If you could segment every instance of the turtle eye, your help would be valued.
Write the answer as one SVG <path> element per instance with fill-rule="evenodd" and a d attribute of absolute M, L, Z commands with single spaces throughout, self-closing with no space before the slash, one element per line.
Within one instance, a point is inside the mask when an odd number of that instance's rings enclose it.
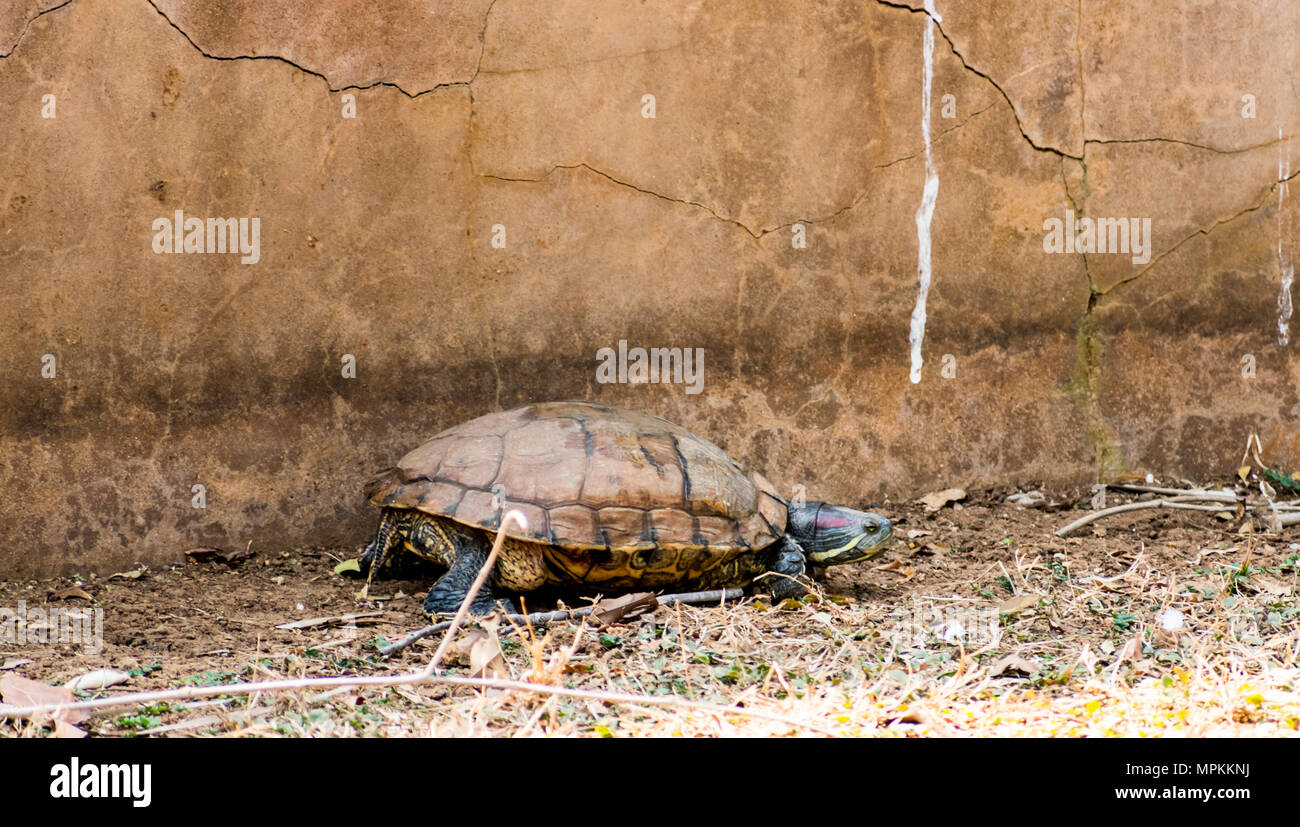
<path fill-rule="evenodd" d="M 878 528 L 876 524 L 872 523 L 868 523 L 864 525 L 865 531 L 869 534 L 873 534 L 877 532 Z"/>

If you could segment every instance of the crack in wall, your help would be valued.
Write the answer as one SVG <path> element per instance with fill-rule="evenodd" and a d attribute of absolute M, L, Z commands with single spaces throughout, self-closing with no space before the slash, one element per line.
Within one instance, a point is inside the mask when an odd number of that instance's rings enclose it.
<path fill-rule="evenodd" d="M 1083 142 L 1082 153 L 1086 157 L 1087 147 L 1086 94 L 1086 76 L 1084 68 L 1082 45 L 1083 17 L 1083 0 L 1077 0 L 1076 29 L 1074 37 L 1079 88 L 1079 114 L 1080 138 Z M 1086 180 L 1086 165 L 1084 172 Z"/>
<path fill-rule="evenodd" d="M 383 87 L 392 88 L 411 100 L 448 87 L 464 87 L 469 90 L 471 101 L 471 121 L 473 117 L 473 83 L 481 73 L 486 49 L 487 32 L 497 0 L 492 0 L 485 12 L 479 35 L 480 49 L 473 75 L 467 80 L 441 83 L 417 92 L 409 91 L 396 82 L 379 80 L 366 84 L 335 85 L 325 73 L 308 68 L 293 60 L 279 55 L 219 55 L 208 52 L 151 0 L 144 1 L 203 57 L 216 61 L 268 60 L 284 64 L 323 81 L 329 92 L 362 91 Z M 617 178 L 585 163 L 552 166 L 542 178 L 515 178 L 475 172 L 478 177 L 517 182 L 536 182 L 546 179 L 556 169 L 585 168 L 617 185 L 661 199 L 705 210 L 717 220 L 737 226 L 755 239 L 800 223 L 816 224 L 831 221 L 857 206 L 866 195 L 866 191 L 854 197 L 848 205 L 816 218 L 797 218 L 771 227 L 755 229 L 702 203 L 657 192 Z M 1075 156 L 1056 147 L 1038 144 L 1030 137 L 1010 96 L 991 76 L 970 64 L 941 25 L 935 20 L 935 25 L 951 51 L 965 69 L 988 82 L 1007 104 L 1022 138 L 1035 150 L 1083 162 L 1084 156 Z M 1244 152 L 1274 144 L 1288 138 L 1280 138 L 1247 148 L 1226 150 L 1176 139 L 1163 138 L 1085 139 L 1084 146 L 1090 144 L 1162 142 L 1180 144 L 1222 154 Z M 876 0 L 877 5 L 903 10 L 933 18 L 922 8 L 918 9 L 899 2 Z M 71 5 L 76 0 L 67 0 L 62 4 L 43 11 L 28 21 L 14 49 L 32 23 L 41 16 Z M 874 165 L 872 169 L 883 169 L 916 157 L 915 152 L 885 163 Z M 992 107 L 983 108 L 937 136 L 941 137 Z"/>
<path fill-rule="evenodd" d="M 503 176 L 490 173 L 474 173 L 475 177 L 513 183 L 540 183 L 546 181 L 558 170 L 585 170 L 616 185 L 669 202 L 690 206 L 706 211 L 716 220 L 739 227 L 755 240 L 782 227 L 777 227 L 756 232 L 738 220 L 724 216 L 705 204 L 656 192 L 619 179 L 608 173 L 584 162 L 573 164 L 557 164 L 550 167 L 542 176 L 535 178 Z M 787 227 L 796 222 L 781 226 Z"/>
<path fill-rule="evenodd" d="M 63 3 L 43 10 L 26 21 L 18 36 L 10 49 L 6 52 L 0 54 L 0 59 L 7 58 L 15 52 L 27 33 L 33 23 L 39 18 L 64 8 L 71 4 L 75 0 L 65 0 Z"/>
<path fill-rule="evenodd" d="M 353 84 L 336 87 L 326 74 L 306 67 L 288 58 L 277 55 L 218 55 L 208 52 L 151 0 L 145 0 L 154 11 L 194 49 L 205 58 L 218 61 L 269 60 L 285 64 L 299 71 L 324 81 L 329 92 L 362 91 L 379 87 L 393 88 L 409 99 L 414 99 L 441 89 L 451 87 L 465 87 L 470 93 L 470 119 L 473 120 L 473 83 L 482 72 L 482 62 L 486 53 L 486 39 L 492 13 L 499 0 L 492 0 L 484 14 L 484 21 L 479 34 L 480 50 L 473 75 L 467 80 L 442 83 L 418 92 L 410 92 L 397 83 L 388 81 L 375 81 L 369 84 Z M 604 171 L 583 162 L 576 164 L 552 166 L 541 178 L 518 178 L 473 172 L 477 177 L 514 182 L 539 182 L 545 180 L 557 169 L 585 169 L 615 184 L 656 198 L 705 210 L 717 220 L 738 227 L 757 240 L 770 233 L 786 229 L 797 223 L 817 224 L 831 221 L 857 206 L 867 194 L 868 190 L 861 192 L 847 205 L 817 218 L 797 218 L 771 227 L 755 230 L 737 219 L 731 218 L 702 203 L 657 192 L 617 178 Z M 935 140 L 962 126 L 992 107 L 987 106 L 970 115 L 957 124 L 938 134 Z M 917 156 L 913 153 L 882 164 L 873 165 L 873 169 L 883 169 Z M 59 9 L 75 1 L 67 0 Z M 473 127 L 471 123 L 470 133 L 472 142 Z"/>
<path fill-rule="evenodd" d="M 789 228 L 798 223 L 811 224 L 820 224 L 832 222 L 841 215 L 856 208 L 869 193 L 869 189 L 862 190 L 847 204 L 821 216 L 810 218 L 798 218 L 773 226 L 756 230 L 736 219 L 723 215 L 713 208 L 702 203 L 657 192 L 620 179 L 585 162 L 552 165 L 544 174 L 537 178 L 504 176 L 491 173 L 472 172 L 475 177 L 506 182 L 523 183 L 539 183 L 545 181 L 557 170 L 585 170 L 619 186 L 669 202 L 690 206 L 706 211 L 716 220 L 739 227 L 756 241 L 768 234 Z M 934 139 L 935 144 L 944 136 L 960 128 L 976 117 L 991 109 L 990 105 L 973 113 L 958 123 L 938 133 Z M 870 169 L 885 169 L 918 157 L 914 152 L 883 163 L 874 165 Z"/>
<path fill-rule="evenodd" d="M 1142 270 L 1130 277 L 1118 281 L 1109 288 L 1099 293 L 1103 296 L 1108 295 L 1113 291 L 1140 278 L 1157 265 L 1162 259 L 1176 251 L 1184 244 L 1198 236 L 1207 236 L 1220 226 L 1230 223 L 1247 214 L 1257 211 L 1265 206 L 1271 199 L 1277 188 L 1300 176 L 1300 169 L 1288 176 L 1274 181 L 1270 185 L 1253 204 L 1228 217 L 1216 221 L 1208 227 L 1197 229 L 1152 259 Z"/>
<path fill-rule="evenodd" d="M 1094 313 L 1100 299 L 1114 290 L 1140 278 L 1164 258 L 1198 235 L 1209 235 L 1216 228 L 1263 207 L 1279 186 L 1296 177 L 1300 172 L 1272 183 L 1254 204 L 1205 228 L 1199 228 L 1158 255 L 1138 273 L 1100 291 L 1090 271 L 1087 254 L 1079 252 L 1088 286 L 1088 299 L 1077 328 L 1078 349 L 1075 368 L 1066 386 L 1066 395 L 1083 407 L 1087 422 L 1087 438 L 1100 479 L 1105 479 L 1124 470 L 1125 462 L 1116 433 L 1100 412 L 1099 397 L 1104 346 L 1095 327 Z M 1226 149 L 1179 139 L 1159 137 L 1112 139 L 1088 138 L 1086 131 L 1086 82 L 1079 34 L 1082 30 L 1082 0 L 1078 4 L 1078 20 L 1075 39 L 1080 89 L 1079 113 L 1081 142 L 1081 154 L 1076 156 L 1055 147 L 1037 144 L 1029 135 L 1010 96 L 990 75 L 972 66 L 962 54 L 937 18 L 924 9 L 889 0 L 875 0 L 878 5 L 905 10 L 928 17 L 947 42 L 953 54 L 967 70 L 987 81 L 1006 101 L 1024 139 L 1036 151 L 1053 153 L 1061 157 L 1063 186 L 1067 200 L 1078 216 L 1086 215 L 1086 199 L 1089 192 L 1086 157 L 1088 145 L 1159 143 L 1175 144 L 1223 155 L 1233 155 L 1269 147 L 1287 140 L 1292 136 L 1283 136 L 1246 147 Z M 1064 169 L 1067 158 L 1079 163 L 1082 203 L 1076 202 Z"/>
<path fill-rule="evenodd" d="M 1136 274 L 1116 282 L 1104 290 L 1098 289 L 1090 271 L 1086 253 L 1080 253 L 1089 287 L 1088 301 L 1077 330 L 1078 349 L 1075 369 L 1066 387 L 1067 395 L 1084 408 L 1088 423 L 1088 440 L 1100 478 L 1104 480 L 1124 471 L 1126 466 L 1117 434 L 1101 414 L 1099 400 L 1104 344 L 1095 326 L 1095 311 L 1100 300 L 1120 288 L 1137 280 L 1150 271 L 1164 258 L 1198 236 L 1208 236 L 1220 227 L 1261 209 L 1268 204 L 1279 187 L 1300 176 L 1299 171 L 1273 182 L 1254 203 L 1231 215 L 1192 232 L 1155 257 Z M 1084 215 L 1083 206 L 1074 200 L 1065 176 L 1063 160 L 1062 176 L 1067 198 L 1076 215 Z M 1084 189 L 1086 195 L 1086 166 L 1083 175 Z"/>
<path fill-rule="evenodd" d="M 1082 161 L 1082 156 L 1076 156 L 1050 145 L 1040 145 L 1031 138 L 1024 126 L 1017 108 L 1008 93 L 989 75 L 971 65 L 960 51 L 938 20 L 923 8 L 914 8 L 905 4 L 888 0 L 875 0 L 876 4 L 881 6 L 908 11 L 915 14 L 920 14 L 930 19 L 946 42 L 950 50 L 966 70 L 985 80 L 1000 94 L 1010 108 L 1018 130 L 1024 139 L 1035 151 L 1049 153 Z"/>
<path fill-rule="evenodd" d="M 1077 156 L 1051 145 L 1039 145 L 1030 137 L 1010 96 L 990 75 L 971 65 L 937 19 L 924 9 L 889 0 L 875 0 L 878 5 L 924 15 L 930 19 L 964 68 L 989 83 L 1009 106 L 1019 132 L 1032 149 L 1077 161 L 1084 165 L 1084 177 L 1086 182 L 1086 148 L 1088 144 L 1173 143 L 1220 154 L 1234 154 L 1251 151 L 1288 140 L 1293 136 L 1284 136 L 1249 147 L 1226 150 L 1185 140 L 1157 137 L 1114 139 L 1083 138 L 1084 153 Z M 485 12 L 479 35 L 480 49 L 473 75 L 467 80 L 441 83 L 417 92 L 408 91 L 396 82 L 379 80 L 366 84 L 334 85 L 327 75 L 279 55 L 216 55 L 205 50 L 152 0 L 144 1 L 205 58 L 218 61 L 269 60 L 282 63 L 308 75 L 321 79 L 331 93 L 389 87 L 411 100 L 447 87 L 465 87 L 470 90 L 472 119 L 472 83 L 480 75 L 486 50 L 487 31 L 497 0 L 492 0 Z M 517 182 L 538 182 L 546 179 L 557 169 L 583 168 L 617 185 L 664 200 L 696 207 L 707 211 L 717 220 L 737 226 L 755 239 L 798 223 L 818 223 L 830 221 L 859 204 L 866 193 L 859 194 L 847 205 L 819 218 L 794 220 L 771 227 L 756 230 L 701 203 L 656 192 L 617 178 L 586 163 L 553 166 L 540 178 L 515 178 L 475 172 L 478 177 Z M 11 49 L 0 58 L 12 55 L 36 19 L 72 5 L 74 0 L 41 11 L 27 21 Z M 916 157 L 913 153 L 882 164 L 874 165 L 873 169 L 883 169 Z M 990 108 L 985 107 L 939 135 L 944 135 Z M 1080 86 L 1082 97 L 1084 80 L 1081 52 L 1079 56 Z M 1180 246 L 1181 242 L 1163 253 L 1156 260 Z M 1080 119 L 1082 129 L 1084 112 L 1081 100 Z M 1076 52 L 1081 48 L 1076 30 Z M 1094 286 L 1089 274 L 1090 290 Z"/>
<path fill-rule="evenodd" d="M 1166 143 L 1184 146 L 1223 155 L 1233 155 L 1251 152 L 1273 146 L 1290 139 L 1293 135 L 1288 135 L 1244 147 L 1232 149 L 1223 149 L 1186 140 L 1160 137 L 1127 138 L 1123 139 L 1103 139 L 1089 138 L 1084 141 L 1085 145 L 1140 144 L 1145 143 Z"/>
<path fill-rule="evenodd" d="M 278 55 L 231 55 L 227 56 L 212 54 L 200 46 L 192 37 L 157 6 L 154 0 L 145 0 L 148 5 L 188 42 L 199 54 L 208 59 L 222 61 L 247 61 L 267 60 L 286 64 L 305 74 L 318 78 L 325 82 L 329 92 L 362 91 L 382 87 L 392 88 L 408 98 L 414 99 L 448 87 L 468 87 L 478 76 L 486 46 L 486 31 L 492 10 L 498 0 L 493 0 L 486 11 L 483 25 L 479 37 L 481 46 L 474 74 L 467 80 L 441 83 L 417 92 L 408 91 L 396 82 L 379 80 L 366 84 L 352 84 L 336 87 L 326 74 L 306 67 L 288 58 Z"/>
<path fill-rule="evenodd" d="M 1099 396 L 1104 345 L 1094 325 L 1094 311 L 1101 295 L 1092 274 L 1087 253 L 1078 252 L 1087 282 L 1088 294 L 1085 306 L 1076 329 L 1076 359 L 1073 371 L 1065 386 L 1065 395 L 1082 408 L 1086 423 L 1086 438 L 1093 466 L 1097 471 L 1099 479 L 1105 479 L 1124 470 L 1125 463 L 1117 434 L 1101 414 Z M 1086 163 L 1079 159 L 1081 191 L 1077 201 L 1071 189 L 1066 169 L 1067 159 L 1061 158 L 1061 177 L 1066 199 L 1077 216 L 1085 215 L 1088 192 Z"/>
<path fill-rule="evenodd" d="M 989 74 L 971 64 L 934 14 L 895 0 L 876 0 L 877 5 L 927 16 L 964 69 L 988 83 L 1007 104 L 1021 137 L 1032 150 L 1060 157 L 1062 182 L 1067 200 L 1079 216 L 1085 215 L 1088 190 L 1086 154 L 1088 145 L 1167 143 L 1228 156 L 1262 149 L 1291 139 L 1288 134 L 1251 146 L 1227 149 L 1175 138 L 1157 137 L 1119 138 L 1089 138 L 1086 134 L 1086 80 L 1080 35 L 1082 28 L 1082 1 L 1078 6 L 1079 23 L 1074 36 L 1079 76 L 1081 152 L 1078 156 L 1051 144 L 1039 144 L 1030 135 L 1010 94 Z M 1280 185 L 1296 178 L 1300 172 L 1275 181 L 1256 202 L 1228 217 L 1194 231 L 1164 251 L 1139 272 L 1101 291 L 1092 276 L 1087 253 L 1079 253 L 1088 285 L 1088 300 L 1078 326 L 1079 351 L 1075 372 L 1067 385 L 1068 394 L 1086 408 L 1097 469 L 1104 474 L 1117 462 L 1122 465 L 1110 427 L 1102 420 L 1097 404 L 1103 352 L 1102 343 L 1094 327 L 1094 311 L 1102 297 L 1140 278 L 1191 239 L 1212 233 L 1216 228 L 1262 208 Z M 467 146 L 473 139 L 473 83 L 482 72 L 488 30 L 497 0 L 488 4 L 479 33 L 480 49 L 473 74 L 468 80 L 451 81 L 413 92 L 392 81 L 380 80 L 336 87 L 327 75 L 279 55 L 216 55 L 205 50 L 152 0 L 144 1 L 201 56 L 217 61 L 268 60 L 282 63 L 323 81 L 330 93 L 389 87 L 411 100 L 451 86 L 466 87 L 470 100 Z M 507 182 L 538 183 L 546 180 L 558 170 L 584 170 L 615 185 L 668 202 L 703 210 L 716 220 L 740 228 L 755 240 L 798 223 L 826 223 L 857 207 L 871 190 L 865 189 L 844 206 L 820 217 L 795 219 L 769 228 L 753 228 L 700 202 L 661 193 L 621 179 L 586 162 L 554 165 L 538 178 L 513 177 L 477 172 L 470 168 L 474 177 Z M 27 20 L 12 47 L 1 58 L 13 55 L 37 19 L 70 6 L 75 0 L 67 0 L 40 12 Z M 1075 200 L 1066 172 L 1066 158 L 1081 165 L 1081 202 Z M 992 108 L 992 103 L 936 136 L 936 140 Z M 871 169 L 884 169 L 918 157 L 915 152 L 875 166 Z"/>
<path fill-rule="evenodd" d="M 1022 136 L 1033 149 L 1040 152 L 1047 152 L 1078 161 L 1084 161 L 1083 154 L 1075 155 L 1052 145 L 1040 145 L 1031 138 L 1025 128 L 1017 108 L 1010 96 L 992 76 L 972 65 L 960 51 L 941 24 L 936 20 L 935 25 L 948 44 L 951 51 L 965 69 L 988 82 L 1008 104 Z M 1182 145 L 1220 154 L 1237 154 L 1269 147 L 1288 139 L 1293 136 L 1281 137 L 1244 147 L 1227 149 L 1180 139 L 1160 137 L 1108 138 L 1088 138 L 1085 130 L 1080 132 L 1084 153 L 1088 144 L 1170 143 Z M 903 10 L 930 17 L 924 8 L 915 8 L 904 3 L 887 0 L 875 0 L 877 5 Z M 1085 87 L 1081 55 L 1079 61 L 1081 98 Z M 1083 125 L 1083 106 L 1081 102 L 1080 111 L 1080 121 Z M 1076 51 L 1081 47 L 1076 44 Z"/>

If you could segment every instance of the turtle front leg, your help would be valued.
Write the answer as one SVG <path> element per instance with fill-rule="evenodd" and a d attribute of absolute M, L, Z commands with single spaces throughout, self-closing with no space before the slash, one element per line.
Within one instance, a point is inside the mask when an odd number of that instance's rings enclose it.
<path fill-rule="evenodd" d="M 812 584 L 807 572 L 806 556 L 803 549 L 794 539 L 787 535 L 776 545 L 775 556 L 763 581 L 776 601 L 800 597 L 808 592 Z"/>
<path fill-rule="evenodd" d="M 367 579 L 362 593 L 367 595 L 375 575 L 387 560 L 394 548 L 399 544 L 405 520 L 402 514 L 392 509 L 385 509 L 376 533 L 359 558 L 359 565 L 367 570 Z"/>
<path fill-rule="evenodd" d="M 454 545 L 454 554 L 449 569 L 434 585 L 427 594 L 424 606 L 425 612 L 431 614 L 453 614 L 458 610 L 468 591 L 484 566 L 491 547 L 483 535 L 441 532 L 447 543 Z M 509 613 L 517 613 L 518 609 L 509 598 L 494 592 L 490 576 L 480 589 L 469 609 L 471 614 L 484 615 L 500 608 Z"/>

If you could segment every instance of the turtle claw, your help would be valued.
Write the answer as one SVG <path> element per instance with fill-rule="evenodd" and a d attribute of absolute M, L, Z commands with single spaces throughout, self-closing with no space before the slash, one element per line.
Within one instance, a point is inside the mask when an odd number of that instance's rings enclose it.
<path fill-rule="evenodd" d="M 456 613 L 464 599 L 464 594 L 456 595 L 441 591 L 435 586 L 428 594 L 424 603 L 424 611 L 429 615 L 440 614 L 450 616 Z M 469 608 L 469 614 L 481 616 L 500 611 L 515 614 L 520 612 L 514 601 L 503 597 L 479 594 Z"/>
<path fill-rule="evenodd" d="M 810 592 L 809 583 L 803 578 L 796 578 L 779 574 L 775 574 L 769 577 L 767 584 L 774 600 L 778 602 L 788 599 L 799 599 Z"/>

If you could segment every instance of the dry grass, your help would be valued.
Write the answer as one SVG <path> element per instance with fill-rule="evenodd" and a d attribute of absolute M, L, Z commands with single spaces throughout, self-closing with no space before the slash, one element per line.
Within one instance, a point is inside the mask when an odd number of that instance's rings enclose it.
<path fill-rule="evenodd" d="M 895 566 L 872 571 L 872 594 L 850 601 L 830 595 L 773 606 L 752 599 L 727 608 L 674 606 L 601 630 L 574 621 L 500 636 L 502 678 L 595 694 L 579 697 L 435 684 L 249 696 L 114 712 L 88 725 L 97 734 L 268 736 L 855 736 L 1219 736 L 1300 735 L 1300 553 L 1281 538 L 1220 533 L 1213 543 L 1189 545 L 1086 539 L 1005 543 L 944 580 L 942 556 L 975 553 L 912 544 L 894 551 Z M 336 629 L 296 632 L 301 643 L 234 652 L 220 672 L 191 675 L 190 684 L 347 674 L 374 675 L 412 671 L 427 663 L 441 636 L 435 635 L 386 662 L 374 653 L 390 634 L 339 641 Z M 469 655 L 452 646 L 444 663 L 450 674 L 468 675 Z M 30 724 L 0 723 L 9 735 L 40 734 Z M 631 694 L 679 706 L 608 700 Z"/>

